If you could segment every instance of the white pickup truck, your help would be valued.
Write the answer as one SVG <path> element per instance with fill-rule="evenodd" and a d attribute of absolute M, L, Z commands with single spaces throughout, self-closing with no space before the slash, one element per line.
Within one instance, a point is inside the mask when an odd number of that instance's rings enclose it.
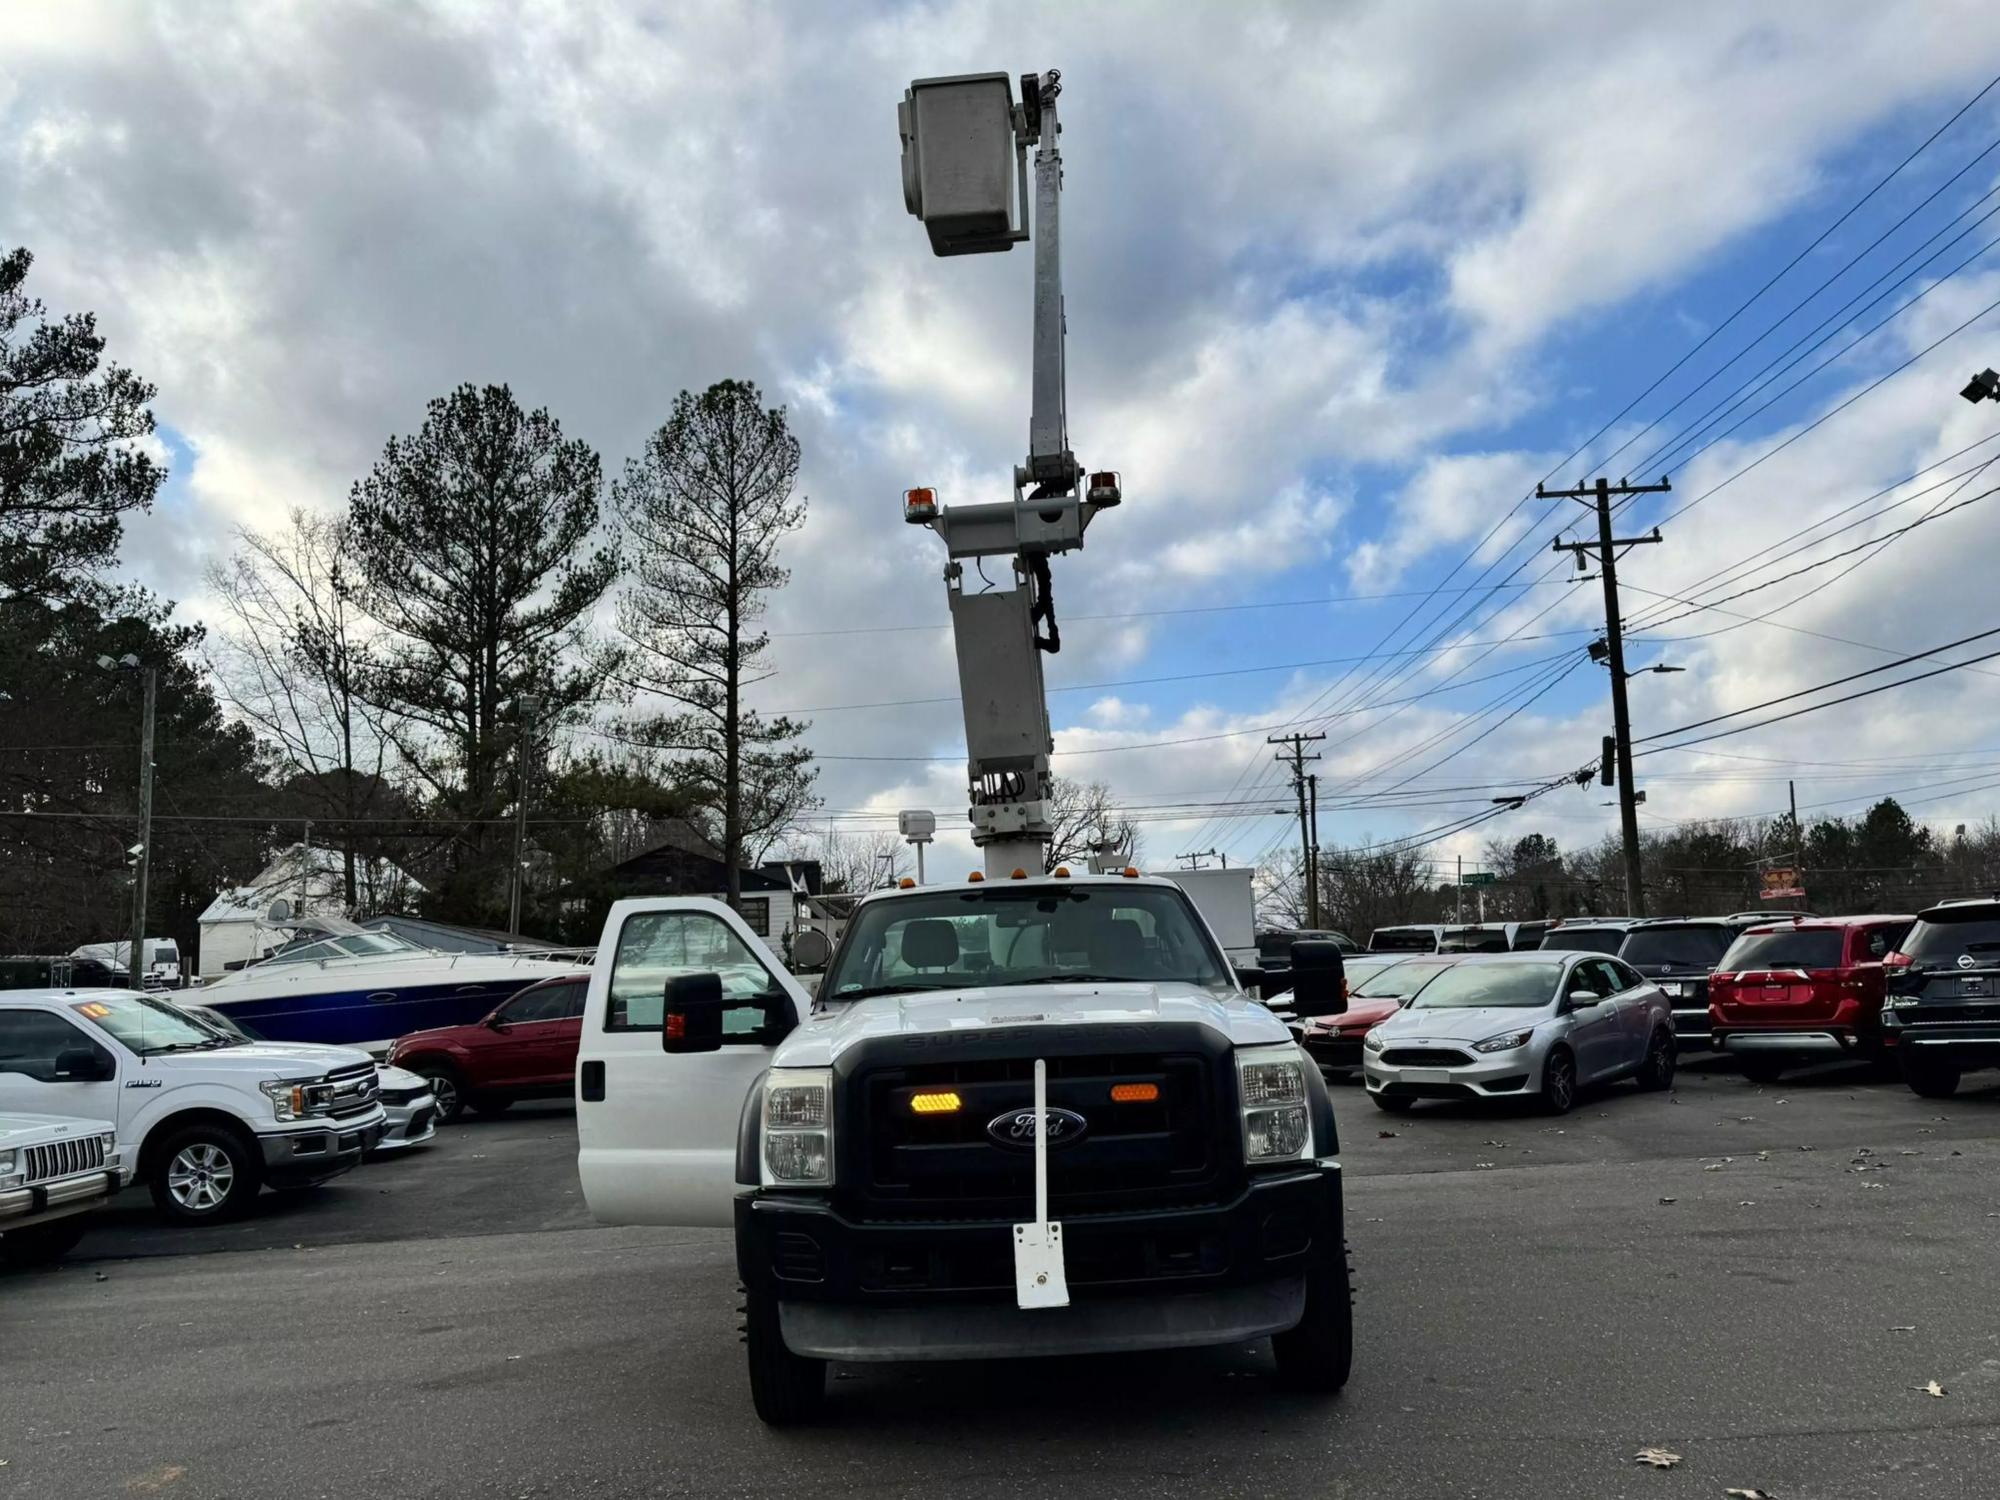
<path fill-rule="evenodd" d="M 114 1126 L 106 1121 L 38 1115 L 0 1114 L 0 1266 L 23 1267 L 57 1259 L 75 1245 L 87 1228 L 87 1215 L 106 1204 L 132 1178 L 117 1145 Z"/>
<path fill-rule="evenodd" d="M 772 1424 L 810 1419 L 824 1400 L 826 1362 L 1012 1357 L 1223 1344 L 1272 1336 L 1279 1374 L 1293 1386 L 1330 1391 L 1346 1382 L 1351 1358 L 1351 1312 L 1335 1122 L 1324 1084 L 1281 1020 L 1247 993 L 1184 891 L 1159 878 L 1056 876 L 881 891 L 861 903 L 811 1000 L 731 909 L 694 897 L 619 901 L 608 917 L 586 1000 L 578 1068 L 579 1169 L 591 1213 L 603 1223 L 734 1227 L 754 1406 Z M 1332 945 L 1310 945 L 1296 1007 L 1340 1009 L 1340 956 Z"/>
<path fill-rule="evenodd" d="M 308 1186 L 356 1166 L 385 1130 L 374 1060 L 353 1048 L 246 1042 L 215 1030 L 160 999 L 127 990 L 52 990 L 0 991 L 0 1114 L 60 1115 L 113 1121 L 118 1148 L 168 1218 L 185 1223 L 212 1222 L 239 1210 L 265 1186 Z"/>

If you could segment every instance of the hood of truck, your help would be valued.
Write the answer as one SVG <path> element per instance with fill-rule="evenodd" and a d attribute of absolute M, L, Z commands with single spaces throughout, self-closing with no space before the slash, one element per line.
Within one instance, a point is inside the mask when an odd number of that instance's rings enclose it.
<path fill-rule="evenodd" d="M 116 1129 L 112 1123 L 87 1118 L 33 1114 L 9 1113 L 0 1116 L 0 1147 L 15 1148 L 49 1143 L 63 1139 L 113 1133 Z"/>
<path fill-rule="evenodd" d="M 261 1079 L 314 1079 L 334 1070 L 374 1063 L 370 1055 L 361 1049 L 300 1043 L 252 1042 L 219 1049 L 155 1054 L 138 1059 L 133 1076 L 144 1076 L 144 1069 L 160 1069 L 167 1077 L 246 1076 Z"/>
<path fill-rule="evenodd" d="M 848 1048 L 873 1039 L 912 1034 L 947 1036 L 956 1031 L 977 1032 L 1003 1027 L 1071 1027 L 1083 1025 L 1201 1024 L 1237 1046 L 1288 1042 L 1292 1038 L 1285 1025 L 1262 1004 L 1241 994 L 1224 998 L 1196 985 L 1136 983 L 1055 984 L 942 990 L 829 1002 L 779 1046 L 773 1065 L 792 1067 L 829 1066 Z"/>

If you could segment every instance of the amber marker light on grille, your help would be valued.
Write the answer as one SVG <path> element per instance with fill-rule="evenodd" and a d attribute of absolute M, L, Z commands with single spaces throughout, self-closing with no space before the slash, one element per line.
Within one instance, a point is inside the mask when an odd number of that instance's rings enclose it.
<path fill-rule="evenodd" d="M 932 1091 L 913 1094 L 910 1101 L 910 1107 L 913 1113 L 921 1115 L 939 1114 L 958 1112 L 964 1103 L 956 1091 Z"/>
<path fill-rule="evenodd" d="M 1111 1090 L 1111 1099 L 1117 1103 L 1156 1102 L 1159 1097 L 1159 1089 L 1156 1084 L 1148 1082 L 1142 1083 L 1135 1082 L 1114 1084 Z"/>

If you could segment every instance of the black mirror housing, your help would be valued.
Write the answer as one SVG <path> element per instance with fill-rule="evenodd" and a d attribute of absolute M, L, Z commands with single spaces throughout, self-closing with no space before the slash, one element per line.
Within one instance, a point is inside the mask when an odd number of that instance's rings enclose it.
<path fill-rule="evenodd" d="M 111 1080 L 115 1075 L 115 1064 L 90 1048 L 79 1047 L 65 1049 L 57 1054 L 54 1064 L 55 1080 L 75 1082 L 99 1082 Z"/>
<path fill-rule="evenodd" d="M 720 975 L 713 972 L 677 975 L 665 983 L 661 1047 L 669 1054 L 716 1052 L 722 1045 L 724 1002 Z"/>
<path fill-rule="evenodd" d="M 1292 943 L 1291 950 L 1292 1013 L 1302 1019 L 1342 1013 L 1348 1008 L 1343 953 L 1337 942 L 1324 939 L 1306 939 Z"/>

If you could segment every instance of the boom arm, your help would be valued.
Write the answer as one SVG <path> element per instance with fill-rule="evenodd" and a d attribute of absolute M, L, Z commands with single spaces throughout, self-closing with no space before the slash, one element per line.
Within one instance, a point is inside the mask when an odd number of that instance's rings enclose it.
<path fill-rule="evenodd" d="M 1022 164 L 1027 145 L 1035 145 L 1033 396 L 1028 457 L 1014 472 L 1012 500 L 941 507 L 932 490 L 912 490 L 905 496 L 905 519 L 936 531 L 948 548 L 945 576 L 953 626 L 968 752 L 969 818 L 989 876 L 1005 877 L 1017 868 L 1040 873 L 1053 832 L 1049 811 L 1052 743 L 1040 654 L 1061 649 L 1048 571 L 1050 555 L 1080 548 L 1092 516 L 1123 498 L 1116 473 L 1085 475 L 1068 446 L 1060 246 L 1061 163 L 1055 102 L 1060 89 L 1059 73 L 1022 77 L 1022 103 L 1006 105 L 1011 139 L 1001 144 L 965 124 L 992 117 L 995 84 L 1005 90 L 1005 75 L 917 81 L 902 111 L 906 197 L 930 230 L 938 254 L 1009 249 L 1015 239 L 1028 237 L 1029 225 L 995 231 L 990 169 L 997 151 Z M 965 208 L 967 180 L 984 172 L 989 191 L 973 211 Z M 1012 578 L 991 579 L 980 564 L 985 558 L 1007 559 Z M 927 118 L 955 128 L 956 139 L 922 134 Z M 967 589 L 964 560 L 970 558 L 982 587 Z M 952 237 L 959 225 L 976 225 L 976 235 Z M 1004 172 L 997 213 L 1006 220 Z"/>

